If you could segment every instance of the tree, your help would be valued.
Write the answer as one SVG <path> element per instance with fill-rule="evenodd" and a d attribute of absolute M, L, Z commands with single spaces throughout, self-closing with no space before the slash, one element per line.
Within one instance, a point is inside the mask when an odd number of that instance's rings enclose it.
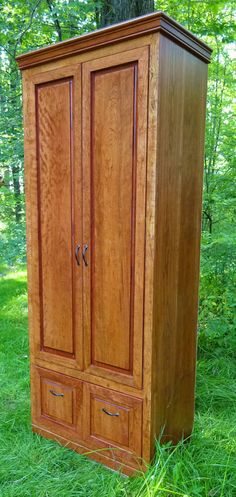
<path fill-rule="evenodd" d="M 236 171 L 234 149 L 235 124 L 233 100 L 234 75 L 232 58 L 230 53 L 235 37 L 235 25 L 233 17 L 235 6 L 235 0 L 220 0 L 214 1 L 202 0 L 117 0 L 7 0 L 1 2 L 0 29 L 0 175 L 5 180 L 0 189 L 0 203 L 1 229 L 16 229 L 15 225 L 22 225 L 22 233 L 24 228 L 24 215 L 23 146 L 21 77 L 14 59 L 17 54 L 42 47 L 110 24 L 151 12 L 155 9 L 164 11 L 214 48 L 212 61 L 209 68 L 204 184 L 203 232 L 206 239 L 217 237 L 225 240 L 235 225 L 236 214 L 235 203 L 235 193 Z M 232 244 L 229 240 L 229 251 Z"/>
<path fill-rule="evenodd" d="M 154 0 L 103 0 L 102 2 L 98 2 L 96 6 L 96 18 L 97 26 L 100 27 L 106 26 L 111 24 L 143 15 L 154 11 Z"/>

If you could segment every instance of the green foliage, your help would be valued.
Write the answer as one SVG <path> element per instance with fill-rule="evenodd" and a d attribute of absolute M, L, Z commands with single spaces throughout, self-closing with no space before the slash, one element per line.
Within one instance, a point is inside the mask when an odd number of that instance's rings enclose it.
<path fill-rule="evenodd" d="M 34 49 L 95 29 L 99 24 L 99 12 L 113 6 L 112 0 L 104 2 L 104 0 L 38 0 L 33 1 L 9 0 L 5 2 L 0 2 L 1 13 L 0 20 L 0 172 L 5 178 L 5 194 L 0 187 L 1 216 L 5 229 L 7 223 L 9 236 L 11 228 L 15 228 L 12 218 L 24 225 L 23 148 L 21 78 L 15 62 L 15 56 L 20 53 Z M 213 50 L 212 62 L 209 66 L 204 183 L 203 231 L 210 233 L 213 237 L 210 244 L 226 233 L 235 233 L 235 200 L 236 192 L 234 186 L 236 179 L 235 154 L 235 106 L 233 106 L 233 93 L 235 74 L 233 61 L 235 33 L 234 13 L 236 5 L 235 0 L 220 0 L 209 2 L 209 0 L 183 0 L 180 4 L 179 0 L 155 0 L 155 8 L 166 12 L 206 42 L 212 46 Z M 6 262 L 12 259 L 7 252 Z"/>
<path fill-rule="evenodd" d="M 5 265 L 8 267 L 14 266 L 15 267 L 25 263 L 26 261 L 26 254 L 25 248 L 26 244 L 25 235 L 25 227 L 24 223 L 18 223 L 13 220 L 5 225 L 5 228 L 1 228 L 0 235 L 0 267 Z"/>
<path fill-rule="evenodd" d="M 200 329 L 199 338 L 199 343 L 202 348 L 210 344 L 217 348 L 215 352 L 220 353 L 223 347 L 227 347 L 229 355 L 235 356 L 236 344 L 236 336 L 235 332 L 236 326 L 236 246 L 234 237 L 230 234 L 223 233 L 219 238 L 213 237 L 205 234 L 202 245 L 201 283 L 200 290 L 200 302 L 199 325 Z"/>
<path fill-rule="evenodd" d="M 0 328 L 1 332 L 0 349 L 1 397 L 0 422 L 1 429 L 0 440 L 0 497 L 164 497 L 235 497 L 236 483 L 236 429 L 235 425 L 236 407 L 236 364 L 234 358 L 228 356 L 228 344 L 223 344 L 220 355 L 214 342 L 208 342 L 208 346 L 199 353 L 197 381 L 195 427 L 192 437 L 188 442 L 180 443 L 174 448 L 169 445 L 161 446 L 157 443 L 157 450 L 154 462 L 148 469 L 146 474 L 131 478 L 125 478 L 53 442 L 32 434 L 30 424 L 29 373 L 27 322 L 27 292 L 25 272 L 5 273 L 0 283 Z"/>
<path fill-rule="evenodd" d="M 236 27 L 233 18 L 236 5 L 235 0 L 156 0 L 155 8 L 166 12 L 210 45 L 214 50 L 209 70 L 204 171 L 203 225 L 199 319 L 199 356 L 196 423 L 193 436 L 188 444 L 179 444 L 176 449 L 157 447 L 156 461 L 144 477 L 127 480 L 53 443 L 32 435 L 29 426 L 28 343 L 26 336 L 26 289 L 25 276 L 11 274 L 2 278 L 0 320 L 1 329 L 0 364 L 2 378 L 0 420 L 3 437 L 0 446 L 0 497 L 58 497 L 63 496 L 152 497 L 181 495 L 187 497 L 232 497 L 236 496 L 235 437 L 235 380 L 236 320 L 235 303 L 236 225 L 235 108 L 233 101 L 235 75 L 233 58 Z M 104 0 L 8 0 L 0 1 L 0 176 L 4 177 L 4 186 L 0 186 L 0 274 L 6 274 L 8 267 L 25 263 L 25 224 L 24 201 L 22 107 L 21 77 L 14 60 L 17 54 L 96 29 L 99 21 L 98 10 L 104 6 Z"/>
<path fill-rule="evenodd" d="M 212 62 L 209 67 L 206 130 L 204 181 L 203 230 L 215 234 L 229 229 L 235 231 L 236 193 L 234 186 L 236 179 L 235 139 L 236 127 L 234 94 L 235 80 L 235 62 L 232 57 L 235 52 L 236 29 L 234 18 L 236 4 L 235 0 L 219 0 L 210 2 L 206 0 L 199 1 L 195 0 L 184 0 L 180 3 L 176 0 L 159 0 L 156 4 L 157 8 L 165 11 L 208 44 L 213 48 Z"/>

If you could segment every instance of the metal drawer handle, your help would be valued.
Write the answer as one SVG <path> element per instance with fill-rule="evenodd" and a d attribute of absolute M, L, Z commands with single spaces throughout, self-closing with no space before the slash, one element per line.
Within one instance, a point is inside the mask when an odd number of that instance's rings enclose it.
<path fill-rule="evenodd" d="M 119 413 L 112 413 L 108 411 L 104 408 L 102 408 L 101 411 L 102 411 L 106 414 L 110 416 L 117 417 L 119 417 Z"/>
<path fill-rule="evenodd" d="M 85 266 L 88 266 L 88 263 L 86 257 L 86 253 L 88 249 L 88 245 L 86 243 L 83 248 L 82 256 Z"/>
<path fill-rule="evenodd" d="M 79 254 L 80 246 L 78 243 L 75 250 L 75 256 L 78 267 L 80 265 L 80 261 Z"/>
<path fill-rule="evenodd" d="M 60 397 L 64 397 L 64 394 L 62 393 L 57 393 L 52 390 L 50 390 L 50 392 L 53 396 Z"/>

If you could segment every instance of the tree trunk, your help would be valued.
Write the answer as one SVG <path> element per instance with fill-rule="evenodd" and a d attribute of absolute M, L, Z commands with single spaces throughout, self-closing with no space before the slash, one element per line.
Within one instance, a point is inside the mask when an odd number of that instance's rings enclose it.
<path fill-rule="evenodd" d="M 15 163 L 11 166 L 12 172 L 13 187 L 14 191 L 15 203 L 15 219 L 18 224 L 21 220 L 22 208 L 21 196 L 20 181 L 19 177 L 20 175 L 20 170 L 19 165 Z"/>
<path fill-rule="evenodd" d="M 143 15 L 154 11 L 154 0 L 102 0 L 104 1 L 99 3 L 96 9 L 96 17 L 98 28 L 109 25 L 114 23 L 119 22 Z"/>
<path fill-rule="evenodd" d="M 8 180 L 13 182 L 12 183 L 14 195 L 14 209 L 15 219 L 18 224 L 21 220 L 22 216 L 22 201 L 21 184 L 20 179 L 22 175 L 22 172 L 19 159 L 18 140 L 17 135 L 17 129 L 19 125 L 15 119 L 13 106 L 7 102 L 6 107 L 6 115 L 8 119 L 9 124 L 7 124 L 8 130 L 10 137 L 8 150 L 10 159 L 6 157 L 6 161 L 8 172 Z M 16 98 L 17 90 L 17 69 L 15 65 L 14 59 L 10 58 L 9 61 L 9 86 L 10 90 L 9 97 L 10 102 Z M 13 50 L 14 40 L 11 41 L 10 48 L 12 52 Z"/>
<path fill-rule="evenodd" d="M 70 37 L 75 37 L 78 33 L 78 20 L 76 14 L 77 13 L 73 10 L 73 6 L 74 0 L 68 0 L 69 6 L 68 14 L 69 28 Z"/>
<path fill-rule="evenodd" d="M 47 0 L 47 4 L 52 15 L 53 20 L 57 34 L 60 42 L 61 40 L 62 42 L 62 31 L 60 23 L 56 12 L 54 8 L 54 6 L 52 0 Z"/>

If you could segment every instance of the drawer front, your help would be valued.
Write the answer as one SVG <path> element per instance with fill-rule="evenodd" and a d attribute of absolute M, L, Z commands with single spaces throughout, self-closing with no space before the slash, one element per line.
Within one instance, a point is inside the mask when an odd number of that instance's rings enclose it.
<path fill-rule="evenodd" d="M 38 367 L 32 367 L 31 381 L 32 403 L 32 413 L 33 423 L 44 426 L 53 431 L 55 431 L 64 437 L 69 433 L 77 435 L 82 433 L 82 382 L 59 373 L 55 373 Z"/>
<path fill-rule="evenodd" d="M 74 402 L 76 394 L 75 387 L 65 385 L 60 382 L 52 381 L 47 378 L 41 377 L 41 411 L 42 415 L 56 420 L 61 423 L 73 426 Z"/>
<path fill-rule="evenodd" d="M 142 413 L 142 401 L 138 399 L 103 388 L 88 384 L 84 384 L 84 434 L 86 443 L 94 448 L 114 448 L 115 450 L 111 452 L 113 458 L 123 459 L 127 457 L 127 452 L 135 455 L 141 458 L 141 435 Z M 110 456 L 107 452 L 106 456 Z M 121 451 L 116 449 L 123 449 Z"/>

